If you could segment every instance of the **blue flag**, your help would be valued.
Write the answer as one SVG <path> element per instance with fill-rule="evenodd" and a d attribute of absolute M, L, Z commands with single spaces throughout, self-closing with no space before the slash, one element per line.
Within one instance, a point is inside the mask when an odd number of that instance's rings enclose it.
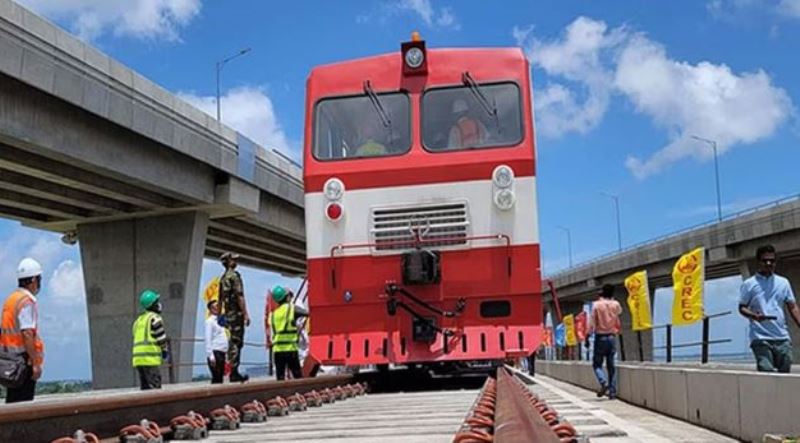
<path fill-rule="evenodd" d="M 554 335 L 555 337 L 555 343 L 557 346 L 564 347 L 566 344 L 566 334 L 565 325 L 562 323 L 556 326 Z"/>

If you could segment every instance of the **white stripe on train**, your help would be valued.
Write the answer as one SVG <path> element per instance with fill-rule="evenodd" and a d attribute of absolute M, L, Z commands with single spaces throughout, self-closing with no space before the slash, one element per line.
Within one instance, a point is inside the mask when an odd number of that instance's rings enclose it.
<path fill-rule="evenodd" d="M 512 210 L 502 211 L 496 207 L 493 201 L 494 188 L 491 180 L 486 180 L 353 190 L 347 190 L 346 182 L 344 195 L 340 201 L 344 209 L 343 217 L 335 223 L 325 217 L 327 201 L 322 192 L 306 193 L 305 198 L 305 210 L 307 255 L 309 259 L 330 257 L 331 247 L 342 244 L 364 244 L 370 242 L 370 212 L 372 207 L 410 206 L 414 205 L 437 204 L 467 200 L 470 214 L 469 235 L 482 235 L 505 234 L 510 236 L 512 245 L 539 244 L 535 177 L 516 177 L 514 185 L 516 204 Z M 370 255 L 369 248 L 348 249 L 338 255 L 348 256 Z M 498 246 L 489 242 L 473 242 L 472 248 Z"/>

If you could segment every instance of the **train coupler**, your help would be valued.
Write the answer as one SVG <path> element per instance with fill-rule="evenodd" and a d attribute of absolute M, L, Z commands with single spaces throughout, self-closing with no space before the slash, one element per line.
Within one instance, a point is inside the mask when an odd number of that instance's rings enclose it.
<path fill-rule="evenodd" d="M 211 419 L 211 428 L 214 430 L 235 430 L 241 428 L 241 417 L 238 411 L 234 408 L 226 404 L 223 408 L 219 408 L 211 411 L 210 415 Z"/>
<path fill-rule="evenodd" d="M 254 400 L 241 406 L 242 421 L 248 423 L 258 423 L 267 421 L 267 417 L 268 415 L 266 406 L 262 403 L 256 400 Z"/>
<path fill-rule="evenodd" d="M 170 427 L 172 430 L 172 440 L 200 440 L 208 437 L 208 422 L 202 415 L 190 410 L 187 414 L 175 417 L 170 422 Z"/>
<path fill-rule="evenodd" d="M 121 429 L 119 437 L 121 443 L 163 443 L 163 437 L 159 425 L 155 422 L 144 419 L 139 424 L 127 426 Z"/>

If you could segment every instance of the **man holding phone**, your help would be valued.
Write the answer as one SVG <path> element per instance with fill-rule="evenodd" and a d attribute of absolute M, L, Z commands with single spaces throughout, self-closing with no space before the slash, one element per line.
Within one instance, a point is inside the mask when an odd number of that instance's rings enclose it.
<path fill-rule="evenodd" d="M 743 282 L 740 290 L 739 311 L 742 315 L 750 320 L 750 332 L 751 348 L 755 357 L 758 371 L 787 373 L 791 371 L 792 357 L 792 345 L 783 309 L 785 305 L 796 324 L 800 327 L 800 309 L 797 305 L 791 286 L 788 280 L 774 272 L 777 258 L 775 248 L 771 245 L 764 245 L 757 248 L 756 257 L 758 264 L 758 272 Z"/>

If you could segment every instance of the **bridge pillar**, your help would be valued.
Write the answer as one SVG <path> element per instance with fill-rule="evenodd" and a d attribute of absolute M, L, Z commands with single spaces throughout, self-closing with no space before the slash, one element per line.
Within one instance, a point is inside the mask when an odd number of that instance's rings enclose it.
<path fill-rule="evenodd" d="M 168 338 L 194 337 L 199 289 L 199 283 L 209 217 L 204 213 L 191 212 L 174 215 L 79 225 L 78 230 L 87 300 L 91 346 L 93 385 L 95 389 L 138 386 L 138 377 L 131 364 L 132 324 L 141 311 L 138 304 L 138 294 L 145 289 L 153 289 L 161 294 L 164 321 Z M 192 363 L 194 343 L 173 342 L 172 352 L 174 363 Z M 191 381 L 192 366 L 184 366 L 174 372 L 178 382 Z M 162 367 L 163 382 L 169 381 L 167 369 Z"/>

